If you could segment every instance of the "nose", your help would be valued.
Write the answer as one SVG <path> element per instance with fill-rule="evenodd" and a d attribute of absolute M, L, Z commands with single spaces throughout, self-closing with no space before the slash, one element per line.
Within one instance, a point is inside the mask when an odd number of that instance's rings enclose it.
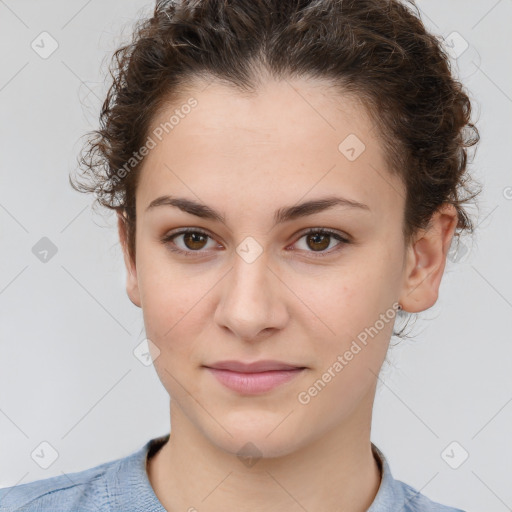
<path fill-rule="evenodd" d="M 216 323 L 223 329 L 227 329 L 235 336 L 241 340 L 248 341 L 257 341 L 267 337 L 277 330 L 283 329 L 288 321 L 288 311 L 286 305 L 286 286 L 276 271 L 269 266 L 265 253 L 263 253 L 254 261 L 246 260 L 237 254 L 235 255 L 233 267 L 223 281 L 220 299 L 216 309 L 215 318 Z"/>

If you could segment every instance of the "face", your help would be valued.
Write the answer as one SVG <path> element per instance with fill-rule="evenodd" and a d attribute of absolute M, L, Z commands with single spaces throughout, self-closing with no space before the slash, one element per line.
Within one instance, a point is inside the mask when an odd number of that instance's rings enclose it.
<path fill-rule="evenodd" d="M 194 432 L 216 446 L 234 454 L 249 441 L 265 456 L 288 454 L 315 441 L 332 429 L 353 428 L 353 417 L 369 414 L 378 373 L 385 357 L 393 327 L 397 303 L 415 283 L 409 276 L 424 277 L 410 271 L 417 261 L 414 251 L 408 258 L 402 236 L 405 190 L 401 182 L 387 170 L 378 135 L 362 106 L 353 99 L 327 90 L 320 82 L 299 80 L 267 83 L 255 96 L 243 96 L 215 82 L 190 91 L 197 102 L 159 141 L 146 157 L 136 194 L 136 262 L 124 257 L 129 270 L 127 288 L 131 300 L 143 309 L 147 337 L 152 343 L 156 370 L 171 399 L 172 430 Z M 277 385 L 269 372 L 268 379 L 233 379 L 243 388 L 232 389 L 218 379 L 229 374 L 207 368 L 227 359 L 246 363 L 268 359 L 303 369 L 278 373 L 284 380 Z M 175 110 L 188 101 L 186 96 L 181 104 L 175 104 L 154 120 L 153 130 L 169 119 Z M 274 386 L 262 389 L 262 380 Z"/>

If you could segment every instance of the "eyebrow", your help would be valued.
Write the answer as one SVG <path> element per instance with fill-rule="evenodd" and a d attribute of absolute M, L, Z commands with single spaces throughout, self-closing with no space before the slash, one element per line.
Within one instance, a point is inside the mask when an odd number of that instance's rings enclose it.
<path fill-rule="evenodd" d="M 366 205 L 357 201 L 335 196 L 331 196 L 303 202 L 299 204 L 278 209 L 274 215 L 274 223 L 277 224 L 315 214 L 332 208 L 338 206 L 353 208 L 358 210 L 370 212 L 370 208 Z M 167 206 L 176 207 L 186 213 L 202 218 L 221 222 L 225 224 L 225 216 L 208 206 L 190 199 L 164 195 L 153 200 L 146 209 L 147 211 L 160 206 Z"/>

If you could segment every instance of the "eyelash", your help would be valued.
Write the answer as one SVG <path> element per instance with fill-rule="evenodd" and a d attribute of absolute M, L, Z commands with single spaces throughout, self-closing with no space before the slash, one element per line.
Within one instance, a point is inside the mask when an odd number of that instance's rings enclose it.
<path fill-rule="evenodd" d="M 317 257 L 322 258 L 330 255 L 338 250 L 343 246 L 352 243 L 349 239 L 332 230 L 324 228 L 310 228 L 306 231 L 297 239 L 297 243 L 302 238 L 308 235 L 313 234 L 327 235 L 331 236 L 340 242 L 335 248 L 328 251 L 321 251 L 317 253 L 314 251 L 305 251 L 307 252 L 311 252 L 313 257 Z M 164 236 L 161 240 L 163 244 L 168 246 L 169 250 L 175 253 L 188 257 L 192 257 L 205 251 L 197 250 L 199 251 L 185 251 L 176 247 L 172 240 L 181 235 L 189 233 L 201 234 L 211 239 L 213 239 L 208 233 L 198 228 L 188 228 Z"/>

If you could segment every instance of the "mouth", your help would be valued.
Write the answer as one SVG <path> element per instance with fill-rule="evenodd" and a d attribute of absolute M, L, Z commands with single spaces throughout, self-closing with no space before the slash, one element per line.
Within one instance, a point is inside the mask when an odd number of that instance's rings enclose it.
<path fill-rule="evenodd" d="M 306 367 L 275 361 L 266 360 L 249 363 L 230 360 L 232 361 L 223 361 L 204 366 L 222 385 L 240 394 L 247 395 L 254 395 L 268 392 L 292 380 L 301 374 L 307 369 Z"/>

